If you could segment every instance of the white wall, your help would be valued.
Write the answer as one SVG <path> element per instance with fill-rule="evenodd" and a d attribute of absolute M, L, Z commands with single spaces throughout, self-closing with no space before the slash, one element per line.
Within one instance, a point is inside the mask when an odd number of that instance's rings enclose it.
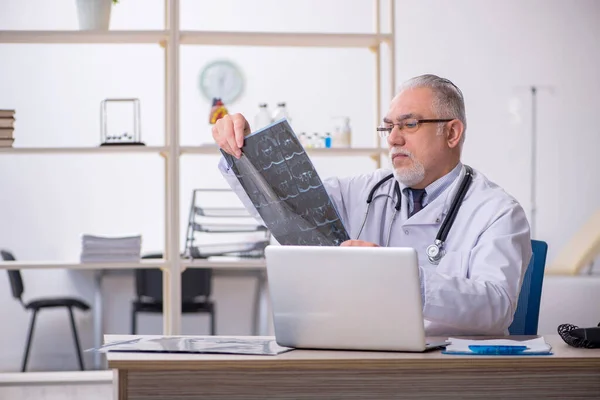
<path fill-rule="evenodd" d="M 450 78 L 464 91 L 469 125 L 464 159 L 502 185 L 529 210 L 530 160 L 530 98 L 525 87 L 533 84 L 553 86 L 553 94 L 540 89 L 538 107 L 538 202 L 537 239 L 548 240 L 550 260 L 573 233 L 600 205 L 600 187 L 594 174 L 600 166 L 596 151 L 599 138 L 598 124 L 594 123 L 600 103 L 600 3 L 592 0 L 571 2 L 555 0 L 505 1 L 501 2 L 468 0 L 451 1 L 399 1 L 397 46 L 399 81 L 422 72 L 435 72 Z M 512 99 L 520 99 L 522 124 L 511 122 L 510 103 Z"/>
<path fill-rule="evenodd" d="M 550 242 L 550 259 L 600 203 L 600 188 L 593 173 L 600 165 L 594 153 L 600 142 L 595 119 L 600 101 L 600 5 L 597 1 L 515 0 L 501 2 L 469 0 L 397 0 L 397 82 L 429 71 L 452 79 L 465 92 L 469 125 L 464 160 L 500 183 L 529 210 L 530 114 L 527 87 L 533 83 L 553 86 L 553 93 L 539 92 L 538 238 Z M 9 248 L 22 260 L 78 260 L 81 233 L 113 234 L 142 233 L 144 251 L 162 250 L 164 239 L 163 163 L 159 155 L 46 156 L 0 156 L 0 247 Z M 98 144 L 98 105 L 103 98 L 133 96 L 142 99 L 142 139 L 151 146 L 164 143 L 164 70 L 162 49 L 153 45 L 0 45 L 0 107 L 17 109 L 17 146 L 81 146 Z M 373 138 L 373 61 L 368 50 L 226 48 L 190 46 L 181 51 L 181 135 L 183 145 L 209 142 L 208 104 L 197 91 L 197 77 L 203 65 L 217 58 L 226 57 L 241 66 L 248 82 L 244 96 L 229 109 L 253 115 L 257 103 L 287 101 L 297 131 L 331 131 L 332 116 L 349 115 L 352 119 L 355 145 L 371 145 Z M 290 2 L 272 0 L 203 2 L 189 0 L 182 3 L 182 27 L 186 29 L 274 30 L 368 32 L 372 22 L 370 1 L 317 0 Z M 74 0 L 0 0 L 0 29 L 77 29 Z M 71 369 L 76 365 L 65 315 L 57 311 L 44 313 L 40 318 L 30 363 L 32 369 Z M 244 279 L 215 281 L 219 334 L 246 334 L 250 333 L 249 302 L 254 282 Z M 0 332 L 0 370 L 18 370 L 29 316 L 10 296 L 7 278 L 0 278 L 0 320 L 9 321 Z M 24 271 L 26 298 L 61 294 L 78 295 L 91 301 L 91 274 L 77 271 Z M 161 0 L 123 0 L 113 10 L 111 29 L 160 29 L 164 16 Z M 187 209 L 192 188 L 224 186 L 215 167 L 216 157 L 185 156 L 182 160 L 181 207 Z M 112 333 L 128 332 L 129 303 L 134 291 L 132 279 L 112 277 L 107 280 L 106 329 Z M 373 167 L 369 160 L 315 160 L 321 175 L 357 173 Z M 91 346 L 91 315 L 78 315 L 84 346 Z M 184 333 L 206 332 L 205 318 L 185 318 Z M 161 330 L 160 317 L 143 317 L 140 323 L 142 333 L 155 333 Z M 520 100 L 519 122 L 515 122 L 508 104 Z M 572 192 L 585 194 L 571 207 Z M 181 214 L 182 236 L 187 215 Z"/>

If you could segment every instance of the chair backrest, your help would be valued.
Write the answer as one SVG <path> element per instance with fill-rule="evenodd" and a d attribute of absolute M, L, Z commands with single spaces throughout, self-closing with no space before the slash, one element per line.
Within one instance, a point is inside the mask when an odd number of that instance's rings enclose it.
<path fill-rule="evenodd" d="M 195 269 L 190 268 L 185 270 L 182 274 L 182 302 L 190 302 L 200 297 L 208 298 L 211 294 L 212 286 L 212 269 Z M 161 270 L 157 269 L 135 269 L 136 288 L 136 292 L 138 299 L 147 299 L 158 302 L 162 302 L 163 298 L 163 274 Z M 162 255 L 156 255 L 143 256 L 141 259 L 162 258 Z"/>
<path fill-rule="evenodd" d="M 12 293 L 14 298 L 21 300 L 24 289 L 22 278 L 19 270 L 7 270 L 11 287 Z M 0 250 L 0 254 L 3 261 L 16 261 L 16 260 L 12 253 L 5 250 Z"/>
<path fill-rule="evenodd" d="M 539 313 L 544 273 L 548 244 L 542 241 L 532 240 L 532 256 L 524 277 L 518 302 L 513 321 L 509 328 L 510 335 L 536 335 L 538 328 Z"/>

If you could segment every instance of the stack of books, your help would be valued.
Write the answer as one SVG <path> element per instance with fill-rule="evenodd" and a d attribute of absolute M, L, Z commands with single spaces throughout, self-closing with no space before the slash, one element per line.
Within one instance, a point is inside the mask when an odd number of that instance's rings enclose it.
<path fill-rule="evenodd" d="M 108 237 L 89 235 L 83 235 L 82 240 L 81 263 L 127 262 L 139 262 L 141 250 L 141 236 Z"/>
<path fill-rule="evenodd" d="M 15 110 L 4 110 L 0 109 L 0 148 L 12 147 L 14 141 L 13 134 L 14 130 L 15 114 Z"/>

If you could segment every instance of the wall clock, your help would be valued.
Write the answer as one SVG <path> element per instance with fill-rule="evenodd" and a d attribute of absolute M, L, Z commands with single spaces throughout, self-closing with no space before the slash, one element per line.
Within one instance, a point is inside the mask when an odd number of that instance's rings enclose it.
<path fill-rule="evenodd" d="M 242 94 L 244 87 L 244 79 L 240 69 L 236 65 L 229 61 L 225 60 L 216 60 L 206 65 L 202 70 L 199 77 L 199 89 L 202 95 L 210 102 L 215 98 L 220 98 L 226 106 L 233 103 Z"/>

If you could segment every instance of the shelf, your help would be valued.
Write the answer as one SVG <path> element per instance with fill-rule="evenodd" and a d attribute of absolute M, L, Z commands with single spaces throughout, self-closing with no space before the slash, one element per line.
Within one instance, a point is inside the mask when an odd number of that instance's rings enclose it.
<path fill-rule="evenodd" d="M 181 260 L 181 266 L 185 268 L 210 268 L 216 270 L 249 270 L 264 269 L 266 266 L 265 259 L 247 258 L 249 259 L 232 257 L 223 257 L 223 260 L 216 260 L 212 259 L 208 260 L 204 259 L 198 259 L 194 260 L 184 259 Z"/>
<path fill-rule="evenodd" d="M 124 269 L 160 268 L 167 264 L 166 260 L 162 259 L 151 259 L 146 260 L 140 260 L 140 262 L 131 262 L 89 263 L 68 262 L 50 261 L 8 261 L 0 262 L 0 270 L 23 269 L 59 269 L 82 270 Z"/>
<path fill-rule="evenodd" d="M 219 147 L 215 145 L 209 144 L 204 145 L 196 146 L 181 146 L 180 148 L 181 154 L 199 154 L 216 155 L 220 155 Z"/>
<path fill-rule="evenodd" d="M 379 148 L 381 149 L 375 148 L 314 148 L 312 149 L 308 149 L 308 154 L 315 156 L 377 156 L 381 154 L 387 154 L 389 149 Z"/>
<path fill-rule="evenodd" d="M 313 148 L 311 149 L 307 149 L 309 155 L 316 156 L 358 156 L 362 155 L 367 156 L 376 156 L 383 153 L 388 154 L 388 149 L 383 148 L 379 149 L 375 148 Z M 200 146 L 181 146 L 181 154 L 197 154 L 220 155 L 217 145 L 202 145 Z"/>
<path fill-rule="evenodd" d="M 168 262 L 164 259 L 143 259 L 138 262 L 125 262 L 121 263 L 117 262 L 97 263 L 64 262 L 56 261 L 0 261 L 0 270 L 51 269 L 86 270 L 125 270 L 149 268 L 160 268 L 168 266 Z M 182 259 L 181 266 L 185 268 L 209 268 L 225 272 L 228 270 L 245 270 L 252 271 L 264 269 L 266 265 L 264 259 L 247 259 L 231 257 L 224 257 L 224 260 L 212 260 L 200 259 L 196 260 Z"/>
<path fill-rule="evenodd" d="M 69 31 L 23 31 L 15 30 L 13 31 L 0 31 L 0 43 L 9 44 L 19 43 L 42 44 L 89 44 L 93 43 L 108 44 L 118 44 L 159 43 L 168 38 L 168 31 L 79 31 L 75 30 Z"/>
<path fill-rule="evenodd" d="M 0 154 L 94 154 L 123 153 L 163 153 L 167 152 L 169 148 L 165 146 L 112 146 L 108 147 L 20 147 L 0 148 Z M 310 156 L 375 156 L 389 152 L 383 148 L 379 149 L 375 148 L 313 148 L 307 150 Z M 216 145 L 202 145 L 200 146 L 184 146 L 180 147 L 181 154 L 221 155 Z"/>
<path fill-rule="evenodd" d="M 180 44 L 212 45 L 219 46 L 227 45 L 236 46 L 266 46 L 289 47 L 319 47 L 342 48 L 346 47 L 363 48 L 368 48 L 376 46 L 384 42 L 391 42 L 392 34 L 368 34 L 308 33 L 260 32 L 193 31 L 180 31 Z M 0 43 L 9 44 L 25 43 L 36 44 L 120 44 L 159 43 L 168 39 L 169 31 L 164 30 L 150 31 L 80 31 L 76 30 L 56 31 L 28 31 L 11 30 L 7 31 L 0 31 Z"/>
<path fill-rule="evenodd" d="M 20 147 L 0 148 L 0 154 L 91 154 L 124 153 L 159 153 L 168 151 L 168 147 L 160 146 L 109 146 L 105 147 Z"/>
<path fill-rule="evenodd" d="M 346 34 L 324 33 L 295 33 L 273 32 L 230 32 L 208 31 L 181 31 L 180 44 L 210 45 L 225 46 L 223 45 L 240 46 L 266 46 L 289 47 L 322 47 L 341 48 L 345 47 L 366 48 L 377 46 L 383 42 L 392 42 L 392 34 Z"/>

